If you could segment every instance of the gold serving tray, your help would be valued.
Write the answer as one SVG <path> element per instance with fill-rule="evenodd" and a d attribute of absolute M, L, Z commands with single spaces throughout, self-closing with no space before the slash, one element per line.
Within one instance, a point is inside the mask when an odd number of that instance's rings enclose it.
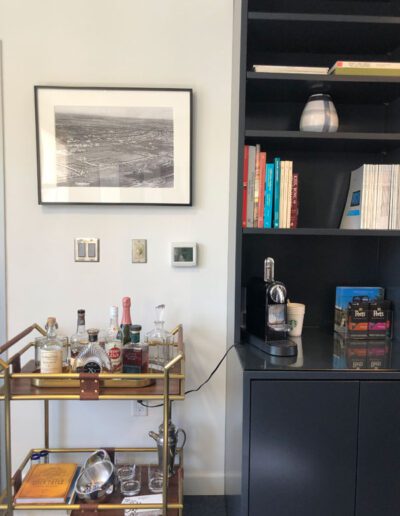
<path fill-rule="evenodd" d="M 100 379 L 99 382 L 101 387 L 119 388 L 140 388 L 150 386 L 155 384 L 155 379 L 150 378 L 136 379 L 130 379 L 117 378 L 113 379 Z M 34 387 L 43 388 L 80 388 L 80 382 L 79 378 L 48 378 L 38 377 L 31 379 L 31 382 Z"/>

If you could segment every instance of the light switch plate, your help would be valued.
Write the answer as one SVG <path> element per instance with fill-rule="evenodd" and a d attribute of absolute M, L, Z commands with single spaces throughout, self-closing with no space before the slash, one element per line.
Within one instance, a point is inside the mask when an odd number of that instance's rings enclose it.
<path fill-rule="evenodd" d="M 147 263 L 147 240 L 145 239 L 133 239 L 132 242 L 132 263 Z"/>
<path fill-rule="evenodd" d="M 99 262 L 99 239 L 95 238 L 85 238 L 81 237 L 74 239 L 74 254 L 76 262 Z"/>

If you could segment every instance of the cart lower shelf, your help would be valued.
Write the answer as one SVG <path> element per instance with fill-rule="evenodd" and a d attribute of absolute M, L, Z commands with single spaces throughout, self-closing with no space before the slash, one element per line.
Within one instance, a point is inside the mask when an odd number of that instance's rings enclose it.
<path fill-rule="evenodd" d="M 14 511 L 35 509 L 41 511 L 54 510 L 71 511 L 72 516 L 92 515 L 99 513 L 104 516 L 124 516 L 124 510 L 133 507 L 122 503 L 124 497 L 116 486 L 113 493 L 104 500 L 95 505 L 92 501 L 90 505 L 76 498 L 72 504 L 13 504 Z M 148 488 L 148 464 L 144 463 L 139 457 L 148 459 L 151 454 L 150 464 L 156 463 L 157 455 L 157 448 L 106 448 L 112 460 L 115 461 L 115 454 L 121 454 L 125 457 L 130 456 L 129 460 L 124 459 L 119 463 L 135 463 L 141 467 L 141 483 L 142 487 L 139 496 L 152 494 Z M 183 505 L 183 471 L 182 462 L 183 456 L 181 448 L 178 452 L 179 463 L 176 467 L 175 474 L 169 479 L 168 488 L 168 516 L 178 516 L 182 513 Z M 71 454 L 75 456 L 85 454 L 82 460 L 83 463 L 87 455 L 95 450 L 95 448 L 71 448 L 65 449 L 53 448 L 48 450 L 51 462 L 63 462 L 67 461 L 66 455 Z M 13 477 L 13 496 L 17 492 L 25 475 L 29 468 L 30 455 L 41 450 L 39 449 L 30 450 L 23 462 Z M 5 492 L 0 499 L 0 510 L 7 510 L 7 502 Z M 158 504 L 158 508 L 162 509 L 162 505 Z"/>

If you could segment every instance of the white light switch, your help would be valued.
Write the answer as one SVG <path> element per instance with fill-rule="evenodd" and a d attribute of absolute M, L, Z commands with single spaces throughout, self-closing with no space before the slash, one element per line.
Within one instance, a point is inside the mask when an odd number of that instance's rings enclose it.
<path fill-rule="evenodd" d="M 74 246 L 75 262 L 99 262 L 99 239 L 95 238 L 76 238 L 74 241 Z"/>

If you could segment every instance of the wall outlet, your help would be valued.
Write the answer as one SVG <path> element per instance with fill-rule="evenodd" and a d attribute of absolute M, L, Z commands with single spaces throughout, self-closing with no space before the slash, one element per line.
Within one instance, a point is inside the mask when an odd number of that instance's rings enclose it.
<path fill-rule="evenodd" d="M 148 414 L 148 407 L 146 407 L 140 404 L 138 401 L 134 400 L 132 403 L 131 412 L 132 416 L 147 416 Z"/>

